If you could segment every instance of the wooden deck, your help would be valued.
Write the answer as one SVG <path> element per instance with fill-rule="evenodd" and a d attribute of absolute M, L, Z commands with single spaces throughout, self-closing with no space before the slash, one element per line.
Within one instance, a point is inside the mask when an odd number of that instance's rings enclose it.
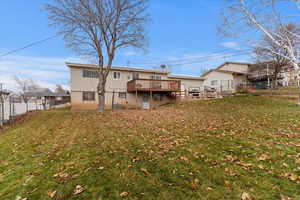
<path fill-rule="evenodd" d="M 132 80 L 127 83 L 127 91 L 130 92 L 139 92 L 137 91 L 144 92 L 152 91 L 155 92 L 179 92 L 180 90 L 181 85 L 181 81 L 175 80 L 163 80 L 143 79 L 135 79 L 137 80 Z"/>

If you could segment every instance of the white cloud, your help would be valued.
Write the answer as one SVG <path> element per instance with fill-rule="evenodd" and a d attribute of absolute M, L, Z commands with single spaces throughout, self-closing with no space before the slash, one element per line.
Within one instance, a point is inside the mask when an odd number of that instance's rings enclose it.
<path fill-rule="evenodd" d="M 223 42 L 221 45 L 227 48 L 233 49 L 236 50 L 241 50 L 241 47 L 235 42 Z"/>
<path fill-rule="evenodd" d="M 16 76 L 24 78 L 31 79 L 41 86 L 51 88 L 49 89 L 54 89 L 56 84 L 62 84 L 65 88 L 69 89 L 69 71 L 64 62 L 87 62 L 81 59 L 69 57 L 43 57 L 21 56 L 14 55 L 2 58 L 0 62 L 0 82 L 4 84 L 4 88 L 12 90 L 16 90 L 15 82 L 13 77 Z"/>

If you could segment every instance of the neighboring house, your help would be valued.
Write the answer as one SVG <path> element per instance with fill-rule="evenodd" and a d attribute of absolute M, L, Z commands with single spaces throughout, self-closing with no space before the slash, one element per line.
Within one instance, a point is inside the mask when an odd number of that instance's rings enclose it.
<path fill-rule="evenodd" d="M 252 85 L 257 87 L 258 88 L 266 88 L 271 87 L 272 83 L 280 86 L 292 86 L 299 85 L 298 77 L 297 74 L 294 69 L 290 66 L 288 66 L 282 67 L 282 69 L 278 74 L 277 79 L 277 83 L 275 83 L 276 79 L 275 78 L 275 68 L 272 62 L 263 62 L 265 63 L 260 63 L 254 64 L 249 67 L 248 78 L 248 79 L 251 84 Z"/>
<path fill-rule="evenodd" d="M 70 101 L 70 95 L 68 91 L 52 92 L 50 89 L 46 88 L 39 88 L 29 92 L 24 93 L 25 97 L 29 98 L 29 102 L 35 103 L 43 106 L 43 109 L 51 109 L 52 107 L 52 106 L 69 103 Z"/>
<path fill-rule="evenodd" d="M 233 92 L 237 89 L 236 88 L 242 85 L 246 85 L 248 81 L 247 80 L 247 75 L 250 64 L 246 63 L 231 62 L 227 62 L 215 69 L 210 70 L 202 75 L 201 77 L 205 79 L 204 84 L 205 89 L 215 89 L 219 92 Z"/>
<path fill-rule="evenodd" d="M 204 81 L 205 79 L 201 77 L 186 76 L 174 75 L 170 75 L 169 74 L 168 79 L 173 80 L 177 80 L 181 81 L 180 92 L 181 90 L 181 96 L 184 97 L 188 96 L 195 97 L 199 97 L 201 93 L 204 89 Z"/>
<path fill-rule="evenodd" d="M 124 67 L 112 67 L 112 68 L 108 75 L 106 84 L 105 103 L 106 108 L 116 107 L 125 108 L 139 108 L 148 109 L 152 107 L 165 104 L 176 100 L 177 97 L 181 90 L 185 93 L 185 91 L 196 89 L 203 87 L 203 78 L 197 77 L 192 77 L 172 76 L 167 72 Z M 98 105 L 97 84 L 98 86 L 98 65 L 67 63 L 65 64 L 70 68 L 71 78 L 71 103 L 73 109 L 96 109 Z"/>

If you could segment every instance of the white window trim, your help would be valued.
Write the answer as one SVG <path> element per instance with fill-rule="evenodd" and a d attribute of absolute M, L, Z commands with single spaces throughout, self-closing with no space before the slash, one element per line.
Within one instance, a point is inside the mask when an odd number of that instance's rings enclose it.
<path fill-rule="evenodd" d="M 121 72 L 115 71 L 113 71 L 112 77 L 113 75 L 113 80 L 121 80 Z M 114 74 L 116 73 L 119 73 L 120 74 L 119 78 L 115 78 Z"/>

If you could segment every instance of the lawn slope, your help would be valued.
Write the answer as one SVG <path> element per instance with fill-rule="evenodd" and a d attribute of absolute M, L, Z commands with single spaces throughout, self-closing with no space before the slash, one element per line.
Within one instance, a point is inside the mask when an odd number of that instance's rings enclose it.
<path fill-rule="evenodd" d="M 0 133 L 0 199 L 11 200 L 26 198 L 30 200 L 43 200 L 54 199 L 58 200 L 153 199 L 240 199 L 243 193 L 257 199 L 280 199 L 286 197 L 296 199 L 300 197 L 300 108 L 286 101 L 259 97 L 240 97 L 217 100 L 182 103 L 152 111 L 139 111 L 135 110 L 110 112 L 100 114 L 93 112 L 76 112 L 64 110 L 48 111 L 40 113 L 31 120 Z"/>

